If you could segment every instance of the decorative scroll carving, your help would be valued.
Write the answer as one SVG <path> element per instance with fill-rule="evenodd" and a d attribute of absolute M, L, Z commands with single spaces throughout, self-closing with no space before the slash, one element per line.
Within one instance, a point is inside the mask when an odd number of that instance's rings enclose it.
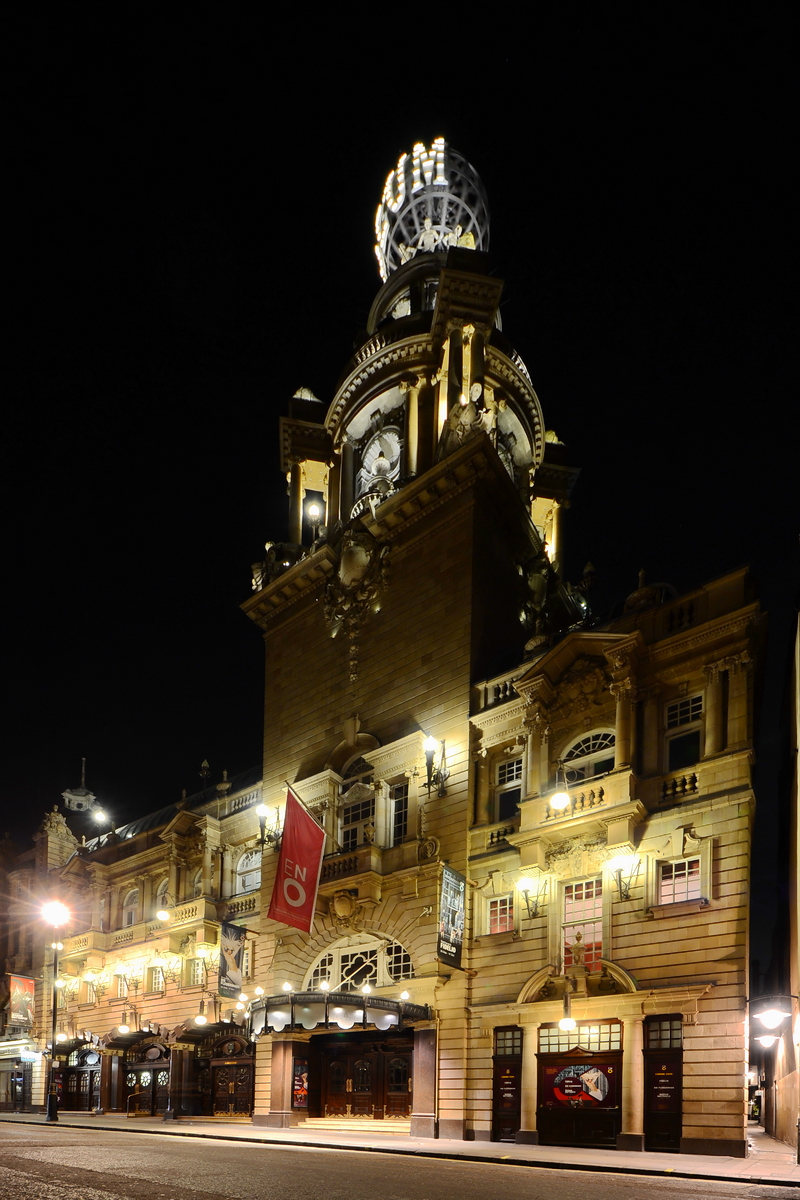
<path fill-rule="evenodd" d="M 336 574 L 325 588 L 324 615 L 333 637 L 344 627 L 350 644 L 350 679 L 354 682 L 358 677 L 359 632 L 368 613 L 379 611 L 379 599 L 387 584 L 389 564 L 389 546 L 380 543 L 365 529 L 355 526 L 347 529 L 344 534 Z"/>

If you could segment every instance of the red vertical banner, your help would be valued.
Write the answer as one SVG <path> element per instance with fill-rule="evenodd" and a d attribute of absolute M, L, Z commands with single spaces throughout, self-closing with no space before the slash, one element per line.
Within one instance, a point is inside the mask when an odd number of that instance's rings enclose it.
<path fill-rule="evenodd" d="M 310 933 L 312 926 L 326 834 L 289 788 L 287 798 L 283 831 L 277 874 L 267 915 L 272 919 Z"/>

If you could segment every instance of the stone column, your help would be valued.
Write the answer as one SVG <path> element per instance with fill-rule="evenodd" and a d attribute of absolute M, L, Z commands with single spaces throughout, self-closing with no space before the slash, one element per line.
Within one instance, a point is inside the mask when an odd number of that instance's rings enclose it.
<path fill-rule="evenodd" d="M 340 519 L 345 523 L 349 521 L 354 502 L 354 457 L 353 446 L 349 439 L 345 436 L 342 441 L 341 450 L 340 483 Z"/>
<path fill-rule="evenodd" d="M 707 679 L 706 692 L 706 712 L 704 752 L 703 757 L 708 757 L 719 753 L 724 747 L 723 712 L 723 690 L 722 667 L 720 663 L 706 664 L 703 669 Z"/>
<path fill-rule="evenodd" d="M 254 1115 L 253 1124 L 274 1128 L 289 1128 L 293 1122 L 292 1101 L 294 1048 L 296 1044 L 306 1049 L 304 1043 L 295 1043 L 289 1034 L 284 1037 L 275 1033 L 272 1037 L 271 1073 L 271 1099 L 269 1112 L 264 1115 Z"/>
<path fill-rule="evenodd" d="M 415 477 L 418 473 L 419 446 L 420 432 L 419 407 L 419 397 L 420 389 L 426 384 L 425 375 L 418 375 L 413 382 L 403 381 L 400 386 L 407 393 L 406 410 L 405 474 L 410 477 Z"/>
<path fill-rule="evenodd" d="M 232 894 L 232 851 L 230 847 L 226 846 L 222 848 L 222 867 L 221 896 L 224 900 L 230 898 Z"/>
<path fill-rule="evenodd" d="M 529 798 L 540 794 L 542 789 L 541 780 L 541 756 L 540 733 L 533 725 L 527 723 L 529 730 L 527 741 L 527 754 L 525 762 L 525 773 L 523 798 Z"/>
<path fill-rule="evenodd" d="M 616 1146 L 617 1150 L 636 1151 L 643 1151 L 643 1019 L 639 1017 L 623 1019 L 623 1044 L 624 1050 L 621 1106 L 622 1128 L 617 1137 Z"/>
<path fill-rule="evenodd" d="M 539 1022 L 523 1025 L 523 1046 L 521 1080 L 521 1098 L 520 1127 L 515 1138 L 516 1143 L 538 1144 L 538 1134 L 536 1121 L 538 1080 L 538 1064 L 537 1053 Z"/>
<path fill-rule="evenodd" d="M 451 345 L 454 334 L 452 329 L 444 342 L 442 350 L 442 362 L 437 376 L 438 384 L 436 409 L 433 433 L 433 462 L 436 458 L 436 450 L 441 433 L 447 418 L 450 406 L 449 380 L 450 374 L 452 349 Z"/>
<path fill-rule="evenodd" d="M 530 743 L 531 740 L 529 735 L 521 735 L 518 740 L 522 747 L 521 764 L 521 800 L 528 797 L 527 786 L 529 775 Z"/>
<path fill-rule="evenodd" d="M 486 756 L 479 756 L 476 760 L 476 788 L 475 825 L 482 825 L 491 823 L 490 804 L 490 789 L 489 766 Z"/>
<path fill-rule="evenodd" d="M 727 724 L 727 749 L 734 749 L 746 743 L 748 736 L 748 674 L 751 664 L 748 654 L 743 654 L 728 663 L 728 701 Z"/>
<path fill-rule="evenodd" d="M 624 679 L 612 684 L 610 689 L 616 700 L 615 760 L 614 765 L 615 770 L 630 766 L 631 758 L 631 685 L 630 680 Z"/>
<path fill-rule="evenodd" d="M 290 465 L 289 494 L 289 543 L 302 544 L 302 500 L 303 496 L 302 475 L 302 464 L 297 460 L 292 460 Z"/>
<path fill-rule="evenodd" d="M 168 890 L 170 899 L 169 903 L 177 903 L 178 899 L 178 877 L 179 861 L 177 856 L 173 850 L 170 854 L 169 859 Z"/>
<path fill-rule="evenodd" d="M 171 1048 L 170 1059 L 170 1072 L 167 1110 L 163 1115 L 163 1120 L 174 1120 L 185 1114 L 184 1107 L 184 1086 L 186 1050 L 176 1045 Z"/>
<path fill-rule="evenodd" d="M 327 501 L 327 524 L 330 529 L 340 517 L 340 509 L 341 499 L 340 495 L 341 475 L 341 458 L 337 453 L 329 464 L 329 477 Z"/>
<path fill-rule="evenodd" d="M 436 1028 L 431 1027 L 414 1029 L 412 1110 L 410 1132 L 412 1137 L 422 1137 L 435 1138 L 437 1134 L 436 1093 L 437 1057 Z"/>
<path fill-rule="evenodd" d="M 143 874 L 136 877 L 136 886 L 138 890 L 139 900 L 137 914 L 137 922 L 146 920 L 148 917 L 148 912 L 150 905 L 151 888 L 149 878 Z"/>
<path fill-rule="evenodd" d="M 416 776 L 410 771 L 406 771 L 404 774 L 408 782 L 408 808 L 407 829 L 408 837 L 415 838 L 419 836 L 419 799 L 418 776 Z"/>
<path fill-rule="evenodd" d="M 659 689 L 654 687 L 648 689 L 643 699 L 644 712 L 643 719 L 642 769 L 645 776 L 659 773 L 661 746 L 662 739 L 659 718 Z"/>
<path fill-rule="evenodd" d="M 206 840 L 203 847 L 202 872 L 202 878 L 201 891 L 203 896 L 211 896 L 213 892 L 213 850 Z"/>
<path fill-rule="evenodd" d="M 555 571 L 560 573 L 562 564 L 562 506 L 554 499 L 552 512 L 550 561 Z"/>
<path fill-rule="evenodd" d="M 550 785 L 549 738 L 549 727 L 544 727 L 540 730 L 539 741 L 539 777 L 540 793 L 546 792 Z"/>

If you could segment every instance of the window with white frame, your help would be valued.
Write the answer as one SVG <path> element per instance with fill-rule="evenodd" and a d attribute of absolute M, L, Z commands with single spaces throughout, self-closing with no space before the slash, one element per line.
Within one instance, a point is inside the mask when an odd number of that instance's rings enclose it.
<path fill-rule="evenodd" d="M 342 849 L 346 851 L 354 850 L 367 840 L 368 826 L 374 826 L 375 806 L 375 798 L 373 793 L 370 797 L 356 800 L 350 803 L 345 802 L 342 807 L 341 826 L 341 839 Z"/>
<path fill-rule="evenodd" d="M 392 819 L 392 845 L 399 845 L 404 841 L 408 834 L 409 787 L 408 783 L 390 785 L 389 793 Z"/>
<path fill-rule="evenodd" d="M 252 945 L 248 942 L 245 946 L 242 952 L 242 979 L 248 979 L 252 977 L 252 972 L 251 968 L 252 962 Z"/>
<path fill-rule="evenodd" d="M 260 887 L 261 881 L 262 856 L 260 848 L 247 850 L 240 858 L 237 865 L 236 880 L 236 894 L 245 894 L 256 890 Z"/>
<path fill-rule="evenodd" d="M 121 974 L 117 974 L 115 977 L 116 981 L 116 995 L 118 999 L 125 999 L 128 995 L 128 981 L 125 975 Z"/>
<path fill-rule="evenodd" d="M 501 761 L 497 764 L 495 795 L 495 821 L 499 822 L 512 820 L 516 816 L 521 797 L 522 783 L 522 756 L 514 758 L 508 758 Z"/>
<path fill-rule="evenodd" d="M 598 730 L 583 737 L 567 748 L 562 758 L 568 784 L 574 784 L 606 774 L 614 768 L 615 748 L 615 735 L 613 731 Z"/>
<path fill-rule="evenodd" d="M 163 992 L 165 989 L 165 979 L 163 967 L 155 966 L 150 969 L 150 986 L 149 990 L 152 992 Z"/>
<path fill-rule="evenodd" d="M 701 899 L 701 861 L 699 856 L 660 863 L 659 869 L 658 904 L 670 904 L 688 900 Z"/>
<path fill-rule="evenodd" d="M 185 971 L 186 986 L 203 986 L 206 980 L 205 961 L 201 958 L 187 960 Z"/>
<path fill-rule="evenodd" d="M 492 897 L 487 901 L 487 927 L 489 935 L 514 931 L 514 899 L 513 892 L 505 895 Z"/>
<path fill-rule="evenodd" d="M 665 721 L 666 727 L 666 768 L 669 772 L 681 770 L 694 765 L 699 761 L 702 752 L 701 741 L 703 705 L 701 694 L 671 702 L 666 707 Z"/>
<path fill-rule="evenodd" d="M 384 987 L 413 978 L 413 967 L 410 954 L 400 942 L 388 942 L 374 937 L 359 935 L 343 939 L 330 947 L 313 965 L 304 986 L 311 990 L 318 990 L 322 982 L 329 982 L 331 990 L 358 991 L 367 983 L 372 987 Z"/>
<path fill-rule="evenodd" d="M 602 941 L 602 878 L 596 878 L 564 884 L 562 934 L 561 943 L 564 969 L 581 964 L 590 972 L 600 970 L 600 961 L 603 952 Z"/>
<path fill-rule="evenodd" d="M 139 898 L 139 893 L 138 889 L 131 889 L 125 894 L 122 904 L 122 925 L 126 927 L 135 924 L 138 916 Z"/>

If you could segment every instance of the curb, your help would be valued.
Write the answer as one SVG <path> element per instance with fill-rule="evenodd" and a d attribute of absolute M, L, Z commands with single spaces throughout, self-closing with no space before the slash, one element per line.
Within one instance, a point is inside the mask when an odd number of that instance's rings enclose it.
<path fill-rule="evenodd" d="M 421 1158 L 547 1169 L 683 1179 L 701 1179 L 710 1181 L 768 1185 L 800 1188 L 800 1181 L 773 1176 L 738 1175 L 699 1173 L 674 1168 L 662 1168 L 607 1164 L 590 1164 L 553 1160 L 535 1160 L 508 1155 L 486 1156 L 444 1150 L 440 1151 L 392 1146 L 375 1146 L 315 1140 L 304 1140 L 204 1132 L 196 1132 L 174 1128 L 146 1128 L 125 1125 L 113 1126 L 69 1122 L 59 1118 L 57 1123 L 10 1118 L 3 1115 L 0 1124 L 23 1124 L 51 1128 L 65 1128 L 187 1138 L 191 1139 L 232 1141 L 265 1146 L 312 1148 L 382 1154 Z"/>

